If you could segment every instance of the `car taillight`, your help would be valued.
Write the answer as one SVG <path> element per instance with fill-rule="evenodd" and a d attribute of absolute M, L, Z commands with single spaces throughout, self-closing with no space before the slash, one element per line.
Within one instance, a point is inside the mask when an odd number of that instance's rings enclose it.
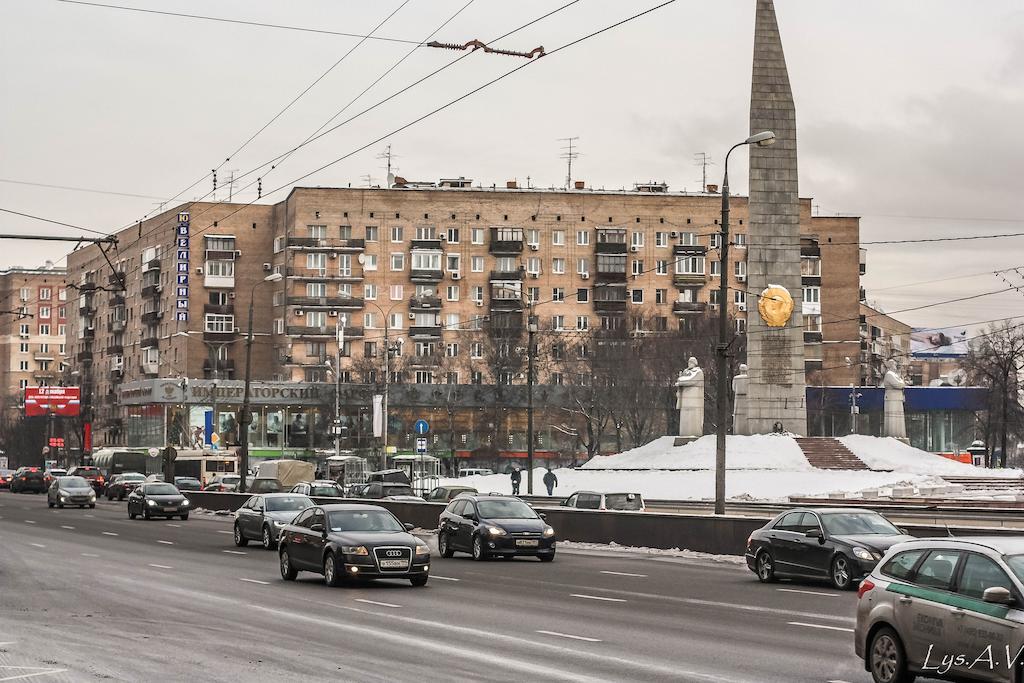
<path fill-rule="evenodd" d="M 104 481 L 104 477 L 100 476 L 98 476 L 95 480 L 102 484 Z"/>
<path fill-rule="evenodd" d="M 865 578 L 860 584 L 857 591 L 858 599 L 862 598 L 865 593 L 875 588 L 875 584 L 868 578 Z"/>

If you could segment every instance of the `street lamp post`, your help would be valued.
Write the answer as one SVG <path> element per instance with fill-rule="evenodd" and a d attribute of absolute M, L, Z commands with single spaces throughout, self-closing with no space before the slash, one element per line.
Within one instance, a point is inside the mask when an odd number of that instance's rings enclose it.
<path fill-rule="evenodd" d="M 717 356 L 717 419 L 716 442 L 715 515 L 723 515 L 725 511 L 726 440 L 729 411 L 728 351 L 730 344 L 728 340 L 728 311 L 727 307 L 729 266 L 728 256 L 729 246 L 729 194 L 728 163 L 729 157 L 736 148 L 748 145 L 768 146 L 775 143 L 775 134 L 771 131 L 764 131 L 750 136 L 745 140 L 732 146 L 725 156 L 722 192 L 720 247 L 719 328 L 716 348 Z"/>
<path fill-rule="evenodd" d="M 243 402 L 238 422 L 240 431 L 240 474 L 239 491 L 245 493 L 247 488 L 246 484 L 249 462 L 249 431 L 248 427 L 251 421 L 250 408 L 251 362 L 251 352 L 253 340 L 253 325 L 255 288 L 262 283 L 280 281 L 283 277 L 281 273 L 273 273 L 258 281 L 251 288 L 248 312 L 248 319 L 243 397 Z"/>

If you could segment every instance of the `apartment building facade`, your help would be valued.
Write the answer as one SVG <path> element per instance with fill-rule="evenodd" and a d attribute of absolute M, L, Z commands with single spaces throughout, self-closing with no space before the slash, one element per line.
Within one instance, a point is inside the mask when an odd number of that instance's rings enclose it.
<path fill-rule="evenodd" d="M 79 250 L 69 258 L 69 280 L 78 287 L 77 309 L 68 326 L 68 342 L 97 406 L 97 443 L 208 441 L 215 432 L 224 443 L 236 439 L 249 303 L 254 302 L 252 361 L 255 415 L 250 440 L 269 454 L 330 447 L 327 424 L 333 417 L 333 371 L 339 355 L 341 384 L 363 386 L 388 383 L 425 386 L 522 385 L 522 372 L 491 373 L 492 355 L 483 345 L 496 342 L 499 354 L 516 353 L 531 308 L 544 335 L 578 341 L 591 331 L 654 336 L 693 328 L 724 304 L 742 333 L 747 315 L 756 315 L 756 295 L 745 288 L 746 200 L 733 199 L 728 300 L 718 300 L 719 195 L 671 193 L 656 183 L 628 191 L 481 188 L 461 179 L 389 188 L 296 188 L 277 205 L 187 204 L 120 233 L 115 274 L 94 246 Z M 843 358 L 858 354 L 859 219 L 811 216 L 810 199 L 801 202 L 802 300 L 806 369 L 840 385 L 859 379 Z M 537 383 L 557 386 L 565 381 L 556 365 L 540 367 Z M 403 433 L 408 426 L 398 419 L 389 429 Z M 361 404 L 343 407 L 343 412 L 367 411 Z M 281 281 L 263 282 L 277 272 Z"/>

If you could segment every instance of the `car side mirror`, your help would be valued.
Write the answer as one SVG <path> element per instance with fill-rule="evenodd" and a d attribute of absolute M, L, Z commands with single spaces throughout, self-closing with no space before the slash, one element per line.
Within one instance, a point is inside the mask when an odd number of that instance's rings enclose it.
<path fill-rule="evenodd" d="M 547 519 L 547 515 L 544 513 L 539 513 L 539 517 L 543 520 L 545 520 Z"/>
<path fill-rule="evenodd" d="M 477 519 L 475 513 L 468 512 L 463 515 L 466 520 L 473 521 L 477 521 Z"/>
<path fill-rule="evenodd" d="M 909 535 L 909 534 L 905 528 L 899 527 L 896 529 L 903 535 Z"/>
<path fill-rule="evenodd" d="M 810 538 L 815 538 L 823 541 L 822 530 L 815 528 L 814 529 L 810 529 L 805 532 L 805 537 Z"/>
<path fill-rule="evenodd" d="M 325 528 L 324 524 L 316 523 L 310 526 L 311 531 L 318 533 L 323 533 Z"/>
<path fill-rule="evenodd" d="M 987 603 L 992 603 L 1006 605 L 1010 605 L 1014 603 L 1014 599 L 1009 590 L 1004 587 L 998 586 L 993 586 L 984 590 L 983 595 L 983 601 Z"/>
<path fill-rule="evenodd" d="M 412 523 L 406 523 L 402 526 L 408 531 L 412 531 L 415 527 Z"/>

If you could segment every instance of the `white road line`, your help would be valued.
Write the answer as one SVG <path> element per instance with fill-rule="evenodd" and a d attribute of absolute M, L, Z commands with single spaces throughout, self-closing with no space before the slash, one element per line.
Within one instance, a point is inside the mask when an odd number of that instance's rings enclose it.
<path fill-rule="evenodd" d="M 0 682 L 5 681 L 9 681 L 25 679 L 33 677 L 56 674 L 66 672 L 68 669 L 45 669 L 39 670 L 42 667 L 17 667 L 3 665 L 5 666 L 0 666 L 0 669 L 11 669 L 24 670 L 28 669 L 37 670 L 35 673 L 19 674 L 0 678 Z"/>
<path fill-rule="evenodd" d="M 233 532 L 232 531 L 218 530 L 217 533 L 226 534 L 233 534 Z"/>
<path fill-rule="evenodd" d="M 168 523 L 165 525 L 169 527 L 180 528 L 181 525 L 177 524 L 174 524 Z"/>
<path fill-rule="evenodd" d="M 264 581 L 245 578 L 239 578 L 239 580 L 244 582 L 257 584 L 264 585 L 270 585 L 269 582 Z"/>
<path fill-rule="evenodd" d="M 89 553 L 81 553 L 81 556 L 85 557 L 96 558 L 101 557 L 97 554 Z"/>
<path fill-rule="evenodd" d="M 7 641 L 5 642 L 0 642 L 0 646 L 14 645 L 18 641 Z"/>
<path fill-rule="evenodd" d="M 36 543 L 30 543 L 31 546 L 38 548 L 45 548 L 46 546 L 42 544 Z"/>
<path fill-rule="evenodd" d="M 589 642 L 602 642 L 601 640 L 593 638 L 563 633 L 544 630 L 537 630 L 536 632 L 541 634 Z"/>
<path fill-rule="evenodd" d="M 833 679 L 835 680 L 830 680 L 825 683 L 849 683 L 851 682 L 839 679 Z"/>
<path fill-rule="evenodd" d="M 223 553 L 239 555 L 246 555 L 246 552 L 230 550 L 222 550 Z"/>
<path fill-rule="evenodd" d="M 433 575 L 429 579 L 436 580 L 450 581 L 457 582 L 462 580 L 458 578 Z"/>
<path fill-rule="evenodd" d="M 33 520 L 27 520 L 26 518 L 25 523 L 31 524 L 35 524 L 37 523 Z"/>
<path fill-rule="evenodd" d="M 838 593 L 831 593 L 814 591 L 795 589 L 781 588 L 776 589 L 781 592 L 795 593 L 812 595 L 830 597 L 838 597 Z"/>
<path fill-rule="evenodd" d="M 357 598 L 353 600 L 357 602 L 392 608 L 399 608 L 402 606 L 395 604 L 389 603 L 370 600 Z"/>
<path fill-rule="evenodd" d="M 616 602 L 623 603 L 628 601 L 624 599 L 612 598 L 600 596 L 595 596 L 583 594 L 570 594 L 570 597 L 612 602 Z"/>
<path fill-rule="evenodd" d="M 70 530 L 74 530 L 75 528 L 74 526 L 62 525 L 61 524 L 61 528 L 64 529 Z"/>
<path fill-rule="evenodd" d="M 173 545 L 174 543 L 170 541 L 164 540 L 157 540 L 156 542 L 160 544 Z"/>
<path fill-rule="evenodd" d="M 645 574 L 631 573 L 605 570 L 601 570 L 600 573 L 604 574 L 630 577 L 645 578 L 648 576 Z"/>
<path fill-rule="evenodd" d="M 167 570 L 173 569 L 173 567 L 165 565 L 157 564 L 148 564 L 149 568 L 150 567 L 161 569 L 169 569 Z"/>
<path fill-rule="evenodd" d="M 103 530 L 102 535 L 114 536 L 118 536 L 120 534 L 113 532 L 104 531 Z"/>
<path fill-rule="evenodd" d="M 95 515 L 91 514 L 85 514 L 84 517 L 89 518 L 95 518 Z"/>
<path fill-rule="evenodd" d="M 790 625 L 829 630 L 852 633 L 854 632 L 854 628 L 848 628 L 817 624 L 789 621 L 791 622 L 786 622 Z"/>

